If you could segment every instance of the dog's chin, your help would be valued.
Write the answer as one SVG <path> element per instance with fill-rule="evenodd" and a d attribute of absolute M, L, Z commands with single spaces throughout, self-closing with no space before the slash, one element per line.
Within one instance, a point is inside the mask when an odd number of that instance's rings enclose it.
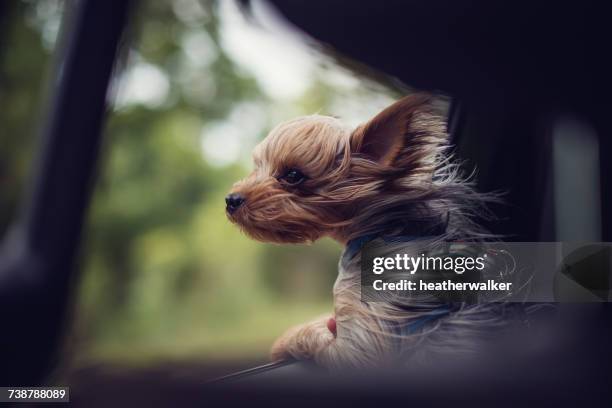
<path fill-rule="evenodd" d="M 285 244 L 308 244 L 314 242 L 317 238 L 308 237 L 300 234 L 281 231 L 275 232 L 271 232 L 263 230 L 256 230 L 241 228 L 251 238 L 264 243 Z"/>
<path fill-rule="evenodd" d="M 250 227 L 239 225 L 242 231 L 251 238 L 261 242 L 280 244 L 298 244 L 311 243 L 318 239 L 320 235 L 311 231 L 303 231 L 294 230 L 291 228 L 282 228 L 273 230 L 269 230 L 264 228 Z"/>
<path fill-rule="evenodd" d="M 229 220 L 240 228 L 246 235 L 255 240 L 266 243 L 285 244 L 298 244 L 311 243 L 320 238 L 323 234 L 319 231 L 309 226 L 294 223 L 286 224 L 277 221 L 268 223 L 264 221 L 255 223 L 251 223 L 245 220 L 238 214 L 228 214 Z"/>

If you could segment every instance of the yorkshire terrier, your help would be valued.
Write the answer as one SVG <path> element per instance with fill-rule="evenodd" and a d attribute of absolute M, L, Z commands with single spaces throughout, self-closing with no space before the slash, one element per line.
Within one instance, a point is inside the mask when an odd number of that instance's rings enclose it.
<path fill-rule="evenodd" d="M 438 302 L 385 302 L 367 303 L 360 298 L 360 256 L 363 244 L 376 237 L 432 236 L 441 241 L 479 241 L 488 236 L 475 220 L 490 197 L 476 191 L 452 159 L 442 107 L 432 95 L 412 94 L 392 104 L 366 123 L 353 130 L 334 117 L 315 115 L 298 118 L 276 126 L 254 150 L 254 171 L 246 178 L 236 183 L 226 198 L 226 215 L 249 236 L 260 241 L 278 243 L 309 243 L 324 237 L 331 237 L 345 246 L 339 265 L 339 274 L 333 289 L 335 313 L 290 329 L 274 343 L 271 353 L 272 360 L 293 358 L 313 360 L 323 366 L 377 366 L 389 362 L 426 359 L 428 355 L 448 351 L 455 353 L 476 349 L 483 334 L 504 320 L 498 305 L 466 306 L 462 304 L 449 305 Z"/>

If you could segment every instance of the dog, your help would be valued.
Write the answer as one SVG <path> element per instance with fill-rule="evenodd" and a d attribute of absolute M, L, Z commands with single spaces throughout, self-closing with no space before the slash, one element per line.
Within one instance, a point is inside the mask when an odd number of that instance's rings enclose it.
<path fill-rule="evenodd" d="M 439 241 L 479 241 L 491 236 L 476 221 L 486 208 L 492 196 L 477 192 L 452 158 L 443 109 L 433 95 L 417 92 L 395 102 L 364 124 L 353 129 L 334 117 L 315 115 L 298 118 L 276 126 L 253 151 L 254 170 L 249 176 L 235 184 L 226 199 L 227 217 L 250 237 L 260 241 L 285 244 L 310 243 L 324 237 L 331 237 L 346 247 L 339 261 L 339 274 L 333 289 L 334 313 L 290 329 L 275 342 L 271 351 L 271 360 L 306 359 L 327 367 L 358 367 L 423 361 L 435 354 L 469 352 L 478 348 L 485 333 L 505 322 L 503 305 L 469 306 L 428 301 L 366 303 L 360 297 L 360 253 L 365 242 L 378 237 L 427 236 Z"/>

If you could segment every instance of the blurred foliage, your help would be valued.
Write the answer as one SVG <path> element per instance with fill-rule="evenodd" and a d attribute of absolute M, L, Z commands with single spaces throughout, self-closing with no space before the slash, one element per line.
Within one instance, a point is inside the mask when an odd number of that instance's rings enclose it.
<path fill-rule="evenodd" d="M 8 2 L 1 7 L 3 18 L 0 22 L 1 37 L 0 42 L 0 99 L 2 106 L 0 113 L 0 205 L 0 233 L 4 234 L 16 209 L 17 204 L 23 193 L 22 189 L 29 170 L 29 166 L 33 152 L 34 136 L 36 129 L 36 121 L 31 119 L 38 116 L 40 109 L 39 102 L 46 87 L 43 83 L 50 65 L 49 46 L 43 39 L 44 23 L 40 20 L 41 12 L 36 4 L 29 2 L 15 2 L 9 6 Z M 49 15 L 53 14 L 54 10 L 48 9 Z"/>
<path fill-rule="evenodd" d="M 331 290 L 337 271 L 340 245 L 327 240 L 308 246 L 274 246 L 251 241 L 225 219 L 223 198 L 233 183 L 249 172 L 248 153 L 277 120 L 317 111 L 334 115 L 338 106 L 353 110 L 348 101 L 367 101 L 371 112 L 388 103 L 391 92 L 343 71 L 344 80 L 337 80 L 341 69 L 319 55 L 320 63 L 300 96 L 280 100 L 264 90 L 260 81 L 228 53 L 222 37 L 225 21 L 217 4 L 194 0 L 140 1 L 128 33 L 131 46 L 123 54 L 113 81 L 112 108 L 107 123 L 100 172 L 85 232 L 86 241 L 81 255 L 82 274 L 75 303 L 74 324 L 68 345 L 79 361 L 115 361 L 148 362 L 168 358 L 233 359 L 265 359 L 271 341 L 288 327 L 332 310 Z M 12 216 L 32 159 L 32 137 L 47 70 L 61 18 L 63 2 L 58 0 L 13 1 L 0 67 L 1 132 L 0 181 L 0 227 L 5 230 Z M 229 147 L 234 135 L 234 150 L 215 156 L 215 131 Z"/>

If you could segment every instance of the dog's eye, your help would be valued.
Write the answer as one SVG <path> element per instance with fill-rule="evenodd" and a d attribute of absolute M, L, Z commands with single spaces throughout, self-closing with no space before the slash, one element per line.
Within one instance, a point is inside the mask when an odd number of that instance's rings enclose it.
<path fill-rule="evenodd" d="M 293 185 L 297 185 L 303 182 L 306 178 L 306 177 L 300 170 L 296 169 L 288 169 L 279 179 L 288 184 Z"/>

